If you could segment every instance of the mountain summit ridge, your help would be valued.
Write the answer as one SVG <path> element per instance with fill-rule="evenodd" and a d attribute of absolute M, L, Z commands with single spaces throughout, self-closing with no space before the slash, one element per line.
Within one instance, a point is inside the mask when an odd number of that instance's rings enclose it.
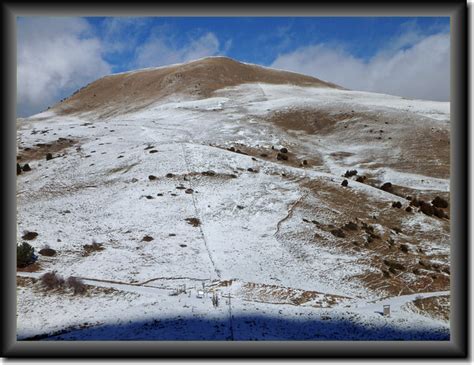
<path fill-rule="evenodd" d="M 215 91 L 225 88 L 247 83 L 285 84 L 300 86 L 320 87 L 342 89 L 340 86 L 309 76 L 288 71 L 274 69 L 254 64 L 240 62 L 224 56 L 215 56 L 198 59 L 190 62 L 152 68 L 139 69 L 105 76 L 87 85 L 50 109 L 58 114 L 73 114 L 87 112 L 95 112 L 101 115 L 114 114 L 119 111 L 135 111 L 177 94 L 199 99 L 212 96 Z"/>

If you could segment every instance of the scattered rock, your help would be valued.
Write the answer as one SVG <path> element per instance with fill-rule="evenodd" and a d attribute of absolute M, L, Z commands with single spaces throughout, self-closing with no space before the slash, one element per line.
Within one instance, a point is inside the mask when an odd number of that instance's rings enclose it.
<path fill-rule="evenodd" d="M 356 179 L 356 181 L 362 183 L 366 180 L 366 176 L 358 176 Z"/>
<path fill-rule="evenodd" d="M 284 154 L 288 153 L 288 149 L 284 147 L 280 149 L 281 154 L 282 153 L 286 153 Z"/>
<path fill-rule="evenodd" d="M 355 223 L 351 221 L 349 222 L 348 223 L 344 225 L 343 229 L 348 230 L 354 231 L 358 229 L 358 225 Z"/>
<path fill-rule="evenodd" d="M 154 199 L 151 195 L 147 195 L 146 198 L 149 199 Z"/>
<path fill-rule="evenodd" d="M 413 209 L 409 206 L 405 209 L 406 212 L 411 213 Z"/>
<path fill-rule="evenodd" d="M 159 151 L 155 149 L 153 149 L 148 152 L 151 154 L 156 153 Z"/>
<path fill-rule="evenodd" d="M 185 190 L 185 193 L 188 194 L 192 194 L 193 193 L 193 189 L 189 188 Z"/>
<path fill-rule="evenodd" d="M 400 246 L 400 250 L 405 253 L 408 253 L 409 251 L 409 249 L 407 245 L 405 244 L 401 244 Z"/>
<path fill-rule="evenodd" d="M 142 238 L 142 241 L 147 242 L 153 241 L 154 239 L 152 236 L 146 235 Z"/>
<path fill-rule="evenodd" d="M 330 231 L 334 236 L 341 238 L 345 238 L 346 236 L 342 229 L 334 229 Z"/>
<path fill-rule="evenodd" d="M 133 178 L 132 177 L 131 182 L 134 183 L 138 182 L 138 179 L 137 178 Z"/>
<path fill-rule="evenodd" d="M 233 178 L 237 178 L 238 176 L 234 174 L 230 174 L 229 177 Z"/>
<path fill-rule="evenodd" d="M 431 263 L 429 261 L 422 259 L 420 259 L 419 262 L 420 265 L 428 269 L 432 268 L 431 267 Z"/>
<path fill-rule="evenodd" d="M 431 204 L 427 203 L 426 203 L 422 201 L 420 204 L 420 211 L 429 216 L 435 215 L 434 214 L 434 208 Z"/>
<path fill-rule="evenodd" d="M 397 201 L 398 202 L 393 202 L 392 205 L 393 208 L 402 208 L 402 206 L 401 202 Z"/>
<path fill-rule="evenodd" d="M 23 165 L 22 170 L 25 172 L 31 171 L 31 169 L 28 163 L 27 163 Z"/>
<path fill-rule="evenodd" d="M 187 247 L 187 245 L 185 244 L 180 244 L 180 247 L 185 248 L 183 247 Z"/>
<path fill-rule="evenodd" d="M 393 187 L 391 183 L 389 182 L 387 182 L 383 184 L 380 188 L 382 190 L 387 192 L 391 192 L 393 191 Z"/>
<path fill-rule="evenodd" d="M 278 153 L 277 156 L 277 160 L 288 160 L 288 156 L 284 154 L 280 153 Z"/>
<path fill-rule="evenodd" d="M 356 170 L 347 170 L 344 175 L 344 177 L 348 177 L 347 178 L 357 175 L 358 171 Z"/>
<path fill-rule="evenodd" d="M 44 248 L 39 251 L 39 254 L 42 254 L 40 255 L 51 257 L 56 255 L 56 250 L 49 248 Z"/>
<path fill-rule="evenodd" d="M 307 160 L 303 160 L 303 165 L 307 165 L 308 164 Z"/>
<path fill-rule="evenodd" d="M 173 237 L 177 235 L 173 233 L 171 233 L 170 232 L 169 237 Z"/>
<path fill-rule="evenodd" d="M 21 174 L 22 170 L 20 165 L 21 164 L 17 163 L 17 175 Z"/>
<path fill-rule="evenodd" d="M 244 209 L 244 206 L 238 205 L 237 204 L 237 208 L 240 209 Z"/>
<path fill-rule="evenodd" d="M 167 178 L 171 178 L 175 176 L 171 173 L 168 173 L 165 175 Z"/>
<path fill-rule="evenodd" d="M 210 170 L 206 171 L 205 171 L 201 173 L 204 176 L 214 176 L 217 174 L 214 171 Z"/>
<path fill-rule="evenodd" d="M 269 156 L 265 153 L 261 153 L 260 156 L 263 157 L 267 157 Z"/>
<path fill-rule="evenodd" d="M 165 194 L 161 193 L 158 193 L 157 196 L 163 196 Z"/>
<path fill-rule="evenodd" d="M 33 231 L 26 231 L 22 237 L 22 239 L 27 240 L 31 240 L 35 239 L 38 235 L 38 233 Z"/>
<path fill-rule="evenodd" d="M 155 180 L 156 180 L 157 177 L 153 175 L 149 175 L 148 178 L 150 181 Z"/>
<path fill-rule="evenodd" d="M 383 259 L 383 263 L 390 268 L 397 270 L 400 270 L 405 271 L 406 269 L 406 267 L 402 264 L 398 262 L 385 259 L 384 261 Z"/>
<path fill-rule="evenodd" d="M 47 161 L 53 159 L 53 157 L 51 153 L 47 153 L 46 158 Z"/>
<path fill-rule="evenodd" d="M 418 207 L 420 206 L 420 202 L 423 202 L 421 201 L 420 201 L 416 198 L 414 196 L 410 202 L 410 206 Z"/>
<path fill-rule="evenodd" d="M 434 207 L 439 208 L 448 208 L 448 202 L 442 198 L 438 196 L 436 196 L 434 200 L 431 202 Z"/>
<path fill-rule="evenodd" d="M 343 187 L 347 187 L 348 185 L 348 180 L 344 179 L 341 184 Z"/>
<path fill-rule="evenodd" d="M 445 212 L 440 208 L 435 207 L 433 208 L 434 212 L 434 215 L 439 218 L 444 219 L 442 218 L 447 218 L 447 216 Z"/>

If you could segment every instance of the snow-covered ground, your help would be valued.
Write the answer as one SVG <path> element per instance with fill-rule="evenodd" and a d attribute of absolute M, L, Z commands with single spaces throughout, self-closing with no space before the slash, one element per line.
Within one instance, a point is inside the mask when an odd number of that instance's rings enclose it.
<path fill-rule="evenodd" d="M 329 192 L 339 188 L 348 162 L 334 159 L 330 153 L 343 150 L 363 155 L 367 147 L 305 134 L 292 133 L 262 120 L 273 111 L 314 108 L 359 110 L 388 115 L 418 116 L 421 121 L 449 130 L 449 103 L 410 100 L 386 95 L 332 89 L 258 83 L 219 90 L 214 97 L 198 100 L 179 98 L 166 102 L 161 101 L 145 110 L 99 120 L 92 114 L 61 116 L 49 111 L 18 122 L 18 142 L 23 147 L 32 147 L 39 143 L 51 143 L 60 138 L 72 139 L 76 143 L 47 162 L 44 158 L 28 161 L 33 171 L 17 176 L 18 243 L 24 231 L 38 231 L 38 237 L 31 243 L 37 251 L 46 245 L 58 251 L 56 257 L 39 257 L 40 271 L 35 273 L 19 273 L 20 276 L 36 277 L 53 270 L 64 277 L 82 277 L 88 285 L 116 289 L 111 292 L 97 290 L 85 297 L 43 291 L 38 283 L 18 287 L 18 339 L 57 333 L 51 339 L 351 339 L 449 339 L 449 323 L 403 309 L 401 305 L 413 300 L 414 296 L 394 297 L 370 304 L 387 294 L 369 289 L 359 277 L 372 270 L 364 252 L 343 250 L 329 233 L 325 239 L 334 241 L 334 245 L 319 245 L 313 237 L 301 235 L 301 221 L 305 216 L 299 205 L 307 199 L 308 192 L 301 182 L 316 181 Z M 449 179 L 364 165 L 361 170 L 410 189 L 449 192 Z M 310 154 L 322 156 L 323 164 L 302 168 L 255 156 L 230 152 L 226 148 L 240 145 L 262 151 L 287 146 L 300 159 Z M 390 207 L 394 195 L 355 181 L 350 183 L 354 194 Z M 417 220 L 427 232 L 440 232 L 449 224 L 418 214 L 403 223 L 412 230 Z M 317 220 L 329 222 L 336 210 L 323 195 L 311 200 L 321 208 Z M 449 236 L 441 235 L 436 254 L 449 255 Z M 95 240 L 105 249 L 85 256 L 83 247 Z M 380 315 L 383 303 L 393 306 L 390 318 Z M 211 301 L 212 291 L 220 296 L 220 306 L 214 307 Z M 187 293 L 169 295 L 185 284 Z M 189 218 L 200 219 L 197 226 L 188 223 Z M 204 288 L 204 298 L 197 298 L 197 291 Z M 154 239 L 148 242 L 141 240 L 147 235 Z"/>

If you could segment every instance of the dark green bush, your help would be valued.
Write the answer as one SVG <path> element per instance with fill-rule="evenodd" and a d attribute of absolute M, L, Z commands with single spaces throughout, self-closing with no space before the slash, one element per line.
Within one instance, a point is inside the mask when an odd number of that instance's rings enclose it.
<path fill-rule="evenodd" d="M 17 267 L 21 268 L 27 266 L 35 261 L 34 248 L 26 242 L 21 243 L 23 244 L 17 246 Z"/>

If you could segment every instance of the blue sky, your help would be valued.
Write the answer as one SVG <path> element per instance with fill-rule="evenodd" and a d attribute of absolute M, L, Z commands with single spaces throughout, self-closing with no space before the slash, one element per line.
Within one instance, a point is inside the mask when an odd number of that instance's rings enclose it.
<path fill-rule="evenodd" d="M 247 62 L 304 73 L 354 89 L 387 93 L 420 99 L 449 100 L 449 18 L 417 17 L 381 17 L 377 18 L 323 17 L 210 18 L 206 17 L 127 18 L 79 17 L 61 18 L 26 17 L 18 19 L 18 86 L 17 115 L 24 116 L 39 112 L 84 85 L 106 74 L 187 61 L 207 56 L 223 55 Z"/>

